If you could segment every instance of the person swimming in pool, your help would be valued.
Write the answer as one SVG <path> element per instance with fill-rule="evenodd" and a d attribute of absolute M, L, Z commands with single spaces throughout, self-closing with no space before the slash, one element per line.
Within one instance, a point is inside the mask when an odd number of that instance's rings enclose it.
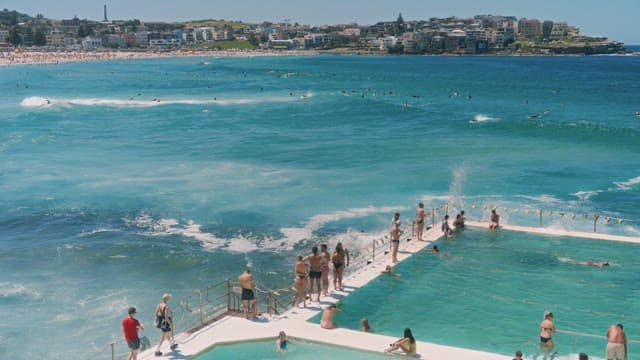
<path fill-rule="evenodd" d="M 280 331 L 278 336 L 276 340 L 276 351 L 278 352 L 282 352 L 287 349 L 287 337 L 285 332 L 284 331 Z"/>

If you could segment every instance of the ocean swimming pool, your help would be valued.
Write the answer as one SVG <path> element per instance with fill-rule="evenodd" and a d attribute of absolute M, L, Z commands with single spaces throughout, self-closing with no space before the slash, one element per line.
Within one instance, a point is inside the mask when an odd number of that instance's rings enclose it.
<path fill-rule="evenodd" d="M 538 351 L 539 326 L 544 310 L 554 311 L 556 327 L 560 332 L 554 336 L 559 357 L 578 352 L 585 352 L 592 356 L 603 357 L 606 340 L 590 336 L 577 336 L 560 331 L 603 336 L 610 324 L 623 323 L 629 339 L 639 339 L 636 324 L 640 323 L 640 303 L 637 299 L 640 291 L 640 261 L 634 254 L 640 249 L 638 244 L 542 235 L 510 231 L 490 232 L 484 229 L 468 228 L 451 238 L 437 241 L 442 250 L 440 256 L 421 251 L 395 267 L 398 277 L 380 276 L 341 301 L 339 305 L 343 312 L 336 315 L 335 320 L 341 327 L 357 329 L 361 318 L 368 317 L 374 332 L 392 336 L 402 332 L 403 328 L 410 327 L 418 340 L 509 355 L 520 349 L 528 356 Z M 575 264 L 587 260 L 610 262 L 611 266 L 603 268 Z M 309 320 L 319 323 L 319 315 Z"/>
<path fill-rule="evenodd" d="M 275 338 L 270 340 L 242 342 L 217 345 L 208 351 L 195 357 L 194 360 L 233 359 L 262 359 L 266 360 L 270 359 L 279 360 L 285 358 L 289 360 L 316 358 L 333 359 L 387 359 L 398 358 L 395 356 L 378 353 L 362 351 L 301 340 L 289 338 L 289 344 L 285 352 L 279 353 L 275 351 Z"/>

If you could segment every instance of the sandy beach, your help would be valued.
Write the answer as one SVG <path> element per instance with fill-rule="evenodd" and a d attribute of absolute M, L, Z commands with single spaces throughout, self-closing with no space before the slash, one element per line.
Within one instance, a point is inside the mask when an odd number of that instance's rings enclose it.
<path fill-rule="evenodd" d="M 23 64 L 53 64 L 73 62 L 123 60 L 175 57 L 197 57 L 201 56 L 224 57 L 240 57 L 271 56 L 316 55 L 317 51 L 302 51 L 298 50 L 284 51 L 280 51 L 258 50 L 254 51 L 242 50 L 191 50 L 159 51 L 77 51 L 10 51 L 0 52 L 0 66 Z"/>

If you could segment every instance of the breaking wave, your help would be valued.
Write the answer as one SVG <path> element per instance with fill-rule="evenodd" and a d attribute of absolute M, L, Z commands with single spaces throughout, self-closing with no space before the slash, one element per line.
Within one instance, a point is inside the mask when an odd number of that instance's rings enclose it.
<path fill-rule="evenodd" d="M 61 107 L 84 106 L 96 106 L 126 108 L 138 108 L 155 107 L 169 105 L 217 105 L 221 106 L 284 102 L 290 102 L 311 97 L 314 95 L 309 92 L 299 97 L 289 96 L 283 96 L 252 98 L 242 98 L 220 99 L 216 98 L 210 99 L 162 99 L 158 98 L 151 100 L 127 99 L 129 100 L 117 99 L 83 98 L 66 99 L 48 98 L 36 96 L 26 98 L 21 101 L 21 106 L 25 108 L 42 108 Z"/>

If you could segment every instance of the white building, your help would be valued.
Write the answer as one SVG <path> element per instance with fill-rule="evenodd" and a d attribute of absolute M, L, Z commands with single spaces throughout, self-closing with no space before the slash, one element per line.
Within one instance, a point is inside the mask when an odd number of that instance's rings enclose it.
<path fill-rule="evenodd" d="M 9 36 L 9 31 L 5 30 L 0 30 L 0 42 L 6 42 L 6 41 Z"/>
<path fill-rule="evenodd" d="M 87 36 L 89 37 L 85 37 L 82 41 L 82 48 L 88 50 L 101 48 L 102 46 L 102 39 L 99 37 L 95 37 Z"/>

